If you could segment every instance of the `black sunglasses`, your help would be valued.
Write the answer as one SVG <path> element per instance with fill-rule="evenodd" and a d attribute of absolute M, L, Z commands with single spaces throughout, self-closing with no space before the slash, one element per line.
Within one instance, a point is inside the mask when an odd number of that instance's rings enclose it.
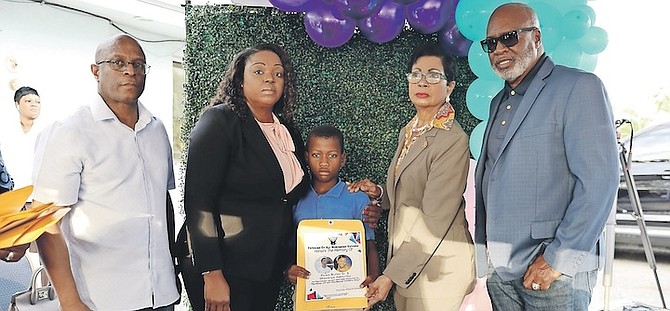
<path fill-rule="evenodd" d="M 488 37 L 485 39 L 480 41 L 483 50 L 487 53 L 493 53 L 496 49 L 498 42 L 509 48 L 517 44 L 519 37 L 519 33 L 523 31 L 532 31 L 537 29 L 537 27 L 527 27 L 508 32 L 501 35 L 497 37 Z"/>

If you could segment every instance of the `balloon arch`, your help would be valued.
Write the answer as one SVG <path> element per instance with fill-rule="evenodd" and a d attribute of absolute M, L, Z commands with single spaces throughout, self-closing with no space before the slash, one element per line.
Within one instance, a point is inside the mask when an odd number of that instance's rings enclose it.
<path fill-rule="evenodd" d="M 269 0 L 272 5 L 280 10 L 290 12 L 304 12 L 304 25 L 309 36 L 314 42 L 324 47 L 333 48 L 343 45 L 352 37 L 356 29 L 368 40 L 380 44 L 393 40 L 407 24 L 414 30 L 423 34 L 437 33 L 438 41 L 445 50 L 455 56 L 468 58 L 470 69 L 478 78 L 469 85 L 466 95 L 466 103 L 471 114 L 482 121 L 470 134 L 470 148 L 476 160 L 479 156 L 484 129 L 489 113 L 489 102 L 503 86 L 503 81 L 496 76 L 490 66 L 487 54 L 483 51 L 478 42 L 485 37 L 488 18 L 496 6 L 513 1 L 499 0 Z M 587 4 L 587 0 L 520 0 L 533 8 L 539 16 L 543 44 L 546 52 L 556 63 L 593 72 L 597 62 L 597 55 L 606 48 L 608 41 L 607 31 L 594 25 L 596 18 L 595 11 Z"/>

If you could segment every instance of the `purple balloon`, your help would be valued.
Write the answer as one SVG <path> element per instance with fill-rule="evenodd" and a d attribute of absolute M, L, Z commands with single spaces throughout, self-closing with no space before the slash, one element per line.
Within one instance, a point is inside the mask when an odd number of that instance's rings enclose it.
<path fill-rule="evenodd" d="M 335 7 L 339 13 L 343 15 L 343 16 L 335 16 L 341 19 L 344 16 L 358 20 L 368 17 L 374 14 L 380 6 L 382 2 L 381 0 L 334 0 Z"/>
<path fill-rule="evenodd" d="M 447 17 L 446 19 L 445 26 L 451 27 L 451 26 L 456 24 L 456 17 L 455 19 L 456 8 L 459 2 L 459 0 L 445 0 L 445 5 L 447 5 Z"/>
<path fill-rule="evenodd" d="M 356 24 L 355 20 L 351 19 L 339 19 L 335 17 L 333 13 L 335 7 L 323 5 L 318 5 L 307 11 L 304 17 L 304 25 L 309 36 L 313 41 L 322 46 L 331 48 L 338 47 L 346 43 L 353 35 Z"/>
<path fill-rule="evenodd" d="M 412 27 L 419 32 L 425 34 L 430 34 L 436 32 L 444 27 L 449 18 L 450 14 L 453 17 L 455 11 L 457 0 L 421 0 L 407 6 L 407 19 Z"/>
<path fill-rule="evenodd" d="M 458 28 L 455 22 L 452 27 L 448 28 L 446 27 L 438 32 L 438 41 L 440 44 L 449 54 L 460 57 L 464 57 L 468 55 L 470 47 L 473 42 L 462 35 Z"/>
<path fill-rule="evenodd" d="M 368 40 L 377 43 L 384 43 L 393 40 L 402 31 L 404 24 L 404 6 L 394 1 L 388 0 L 381 5 L 379 12 L 369 17 L 358 21 L 358 28 Z"/>
<path fill-rule="evenodd" d="M 307 10 L 311 7 L 314 2 L 318 2 L 318 0 L 268 0 L 274 7 L 280 10 L 288 12 L 303 12 Z"/>
<path fill-rule="evenodd" d="M 392 0 L 400 4 L 406 5 L 414 3 L 418 1 L 419 0 Z"/>

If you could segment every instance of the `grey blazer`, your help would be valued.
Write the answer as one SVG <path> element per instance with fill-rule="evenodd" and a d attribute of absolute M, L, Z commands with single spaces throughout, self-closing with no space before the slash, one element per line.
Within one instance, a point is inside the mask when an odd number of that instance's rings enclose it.
<path fill-rule="evenodd" d="M 502 91 L 492 100 L 489 118 L 475 175 L 476 189 L 476 238 L 478 275 L 485 275 L 488 265 L 487 255 L 496 271 L 504 281 L 521 278 L 529 265 L 540 253 L 554 269 L 569 276 L 599 267 L 597 243 L 613 205 L 619 179 L 614 123 L 609 100 L 602 82 L 593 74 L 554 64 L 548 57 L 528 88 L 503 141 L 500 153 L 495 157 L 488 181 L 483 179 L 489 133 L 497 106 L 501 99 Z M 485 181 L 488 187 L 488 196 L 484 198 L 481 189 Z"/>

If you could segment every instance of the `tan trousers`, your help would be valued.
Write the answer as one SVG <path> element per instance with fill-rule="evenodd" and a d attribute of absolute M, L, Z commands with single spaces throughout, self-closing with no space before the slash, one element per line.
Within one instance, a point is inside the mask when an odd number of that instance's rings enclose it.
<path fill-rule="evenodd" d="M 401 295 L 395 290 L 393 295 L 395 306 L 397 311 L 459 311 L 463 297 L 459 299 L 438 299 L 416 298 L 409 298 Z"/>

